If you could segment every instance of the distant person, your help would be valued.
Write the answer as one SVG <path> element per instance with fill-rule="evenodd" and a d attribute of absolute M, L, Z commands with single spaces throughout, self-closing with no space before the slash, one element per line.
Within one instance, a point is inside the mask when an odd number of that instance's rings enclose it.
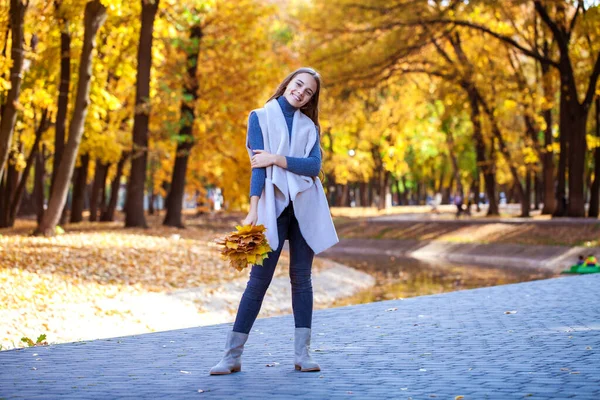
<path fill-rule="evenodd" d="M 463 212 L 463 199 L 461 194 L 459 192 L 454 198 L 454 203 L 456 206 L 457 207 L 456 218 L 459 218 L 460 216 Z"/>
<path fill-rule="evenodd" d="M 592 254 L 589 254 L 585 262 L 585 265 L 588 266 L 596 266 L 598 262 L 597 258 Z"/>
<path fill-rule="evenodd" d="M 439 192 L 437 192 L 431 202 L 432 207 L 431 212 L 438 213 L 439 213 L 439 211 L 438 207 L 441 205 L 442 201 L 442 194 Z"/>
<path fill-rule="evenodd" d="M 575 265 L 579 266 L 583 266 L 585 263 L 585 259 L 583 255 L 579 255 L 577 264 Z"/>
<path fill-rule="evenodd" d="M 210 375 L 222 375 L 240 371 L 242 353 L 252 327 L 259 313 L 266 292 L 273 277 L 284 242 L 288 239 L 290 259 L 289 273 L 291 284 L 292 306 L 295 326 L 294 361 L 295 369 L 303 372 L 320 371 L 320 366 L 312 359 L 310 351 L 313 298 L 311 275 L 314 255 L 323 251 L 338 242 L 324 191 L 318 176 L 321 166 L 321 156 L 319 138 L 319 99 L 321 84 L 320 74 L 310 68 L 301 68 L 286 76 L 264 107 L 251 112 L 249 117 L 246 146 L 251 160 L 250 209 L 242 225 L 264 224 L 266 228 L 266 237 L 272 250 L 262 266 L 252 265 L 249 281 L 241 299 L 234 324 L 226 339 L 225 352 L 220 362 L 210 370 Z M 282 335 L 288 330 L 280 325 L 277 335 Z"/>

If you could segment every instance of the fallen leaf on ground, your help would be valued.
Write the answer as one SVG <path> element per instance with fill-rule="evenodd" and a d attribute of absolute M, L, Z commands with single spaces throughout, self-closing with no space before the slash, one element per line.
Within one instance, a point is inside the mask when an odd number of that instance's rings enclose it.
<path fill-rule="evenodd" d="M 149 216 L 149 229 L 124 229 L 122 221 L 110 223 L 86 222 L 65 226 L 67 233 L 53 237 L 35 237 L 28 234 L 35 229 L 35 221 L 17 220 L 14 228 L 0 229 L 0 288 L 0 310 L 11 317 L 3 320 L 0 329 L 0 348 L 7 349 L 26 346 L 21 337 L 35 337 L 45 332 L 54 344 L 74 340 L 66 333 L 71 330 L 69 314 L 73 308 L 90 305 L 90 318 L 107 318 L 111 326 L 120 325 L 116 320 L 134 324 L 135 318 L 130 309 L 100 306 L 99 302 L 122 299 L 197 287 L 203 285 L 230 281 L 240 276 L 220 257 L 218 248 L 212 241 L 216 235 L 229 229 L 224 224 L 217 229 L 204 229 L 202 220 L 191 219 L 186 222 L 188 229 L 184 230 L 162 226 L 159 216 L 153 224 Z M 275 273 L 281 277 L 285 273 L 283 268 Z M 85 324 L 85 315 L 78 320 Z"/>

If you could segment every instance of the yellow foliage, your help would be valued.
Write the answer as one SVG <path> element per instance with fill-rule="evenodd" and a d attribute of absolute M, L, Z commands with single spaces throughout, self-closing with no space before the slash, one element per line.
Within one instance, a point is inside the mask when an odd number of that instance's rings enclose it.
<path fill-rule="evenodd" d="M 587 146 L 589 150 L 593 150 L 599 147 L 600 147 L 600 137 L 588 134 L 587 136 L 586 134 Z"/>
<path fill-rule="evenodd" d="M 221 255 L 224 260 L 229 260 L 230 266 L 240 271 L 245 268 L 251 265 L 262 265 L 264 259 L 268 258 L 268 253 L 272 251 L 264 234 L 266 228 L 262 225 L 247 225 L 243 226 L 236 226 L 236 231 L 228 233 L 224 238 L 214 240 L 217 244 L 223 246 L 220 251 Z"/>

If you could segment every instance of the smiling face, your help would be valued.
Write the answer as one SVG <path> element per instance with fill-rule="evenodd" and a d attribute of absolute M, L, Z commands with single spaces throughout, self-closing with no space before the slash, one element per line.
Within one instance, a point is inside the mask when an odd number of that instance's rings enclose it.
<path fill-rule="evenodd" d="M 296 108 L 301 108 L 307 104 L 315 94 L 318 89 L 317 81 L 315 79 L 310 73 L 300 73 L 292 78 L 285 90 L 284 96 L 291 105 Z"/>

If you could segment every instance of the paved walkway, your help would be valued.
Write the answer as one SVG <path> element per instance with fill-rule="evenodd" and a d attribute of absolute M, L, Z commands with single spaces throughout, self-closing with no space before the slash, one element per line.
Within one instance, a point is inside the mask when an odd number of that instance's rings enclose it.
<path fill-rule="evenodd" d="M 314 315 L 314 356 L 324 370 L 319 373 L 300 373 L 293 370 L 293 319 L 289 316 L 258 320 L 246 349 L 242 372 L 228 376 L 208 377 L 208 369 L 219 360 L 228 324 L 101 340 L 0 352 L 0 398 L 7 399 L 233 399 L 279 399 L 296 398 L 319 399 L 358 398 L 389 399 L 455 399 L 457 395 L 469 399 L 600 399 L 600 275 L 568 277 L 318 311 Z"/>

